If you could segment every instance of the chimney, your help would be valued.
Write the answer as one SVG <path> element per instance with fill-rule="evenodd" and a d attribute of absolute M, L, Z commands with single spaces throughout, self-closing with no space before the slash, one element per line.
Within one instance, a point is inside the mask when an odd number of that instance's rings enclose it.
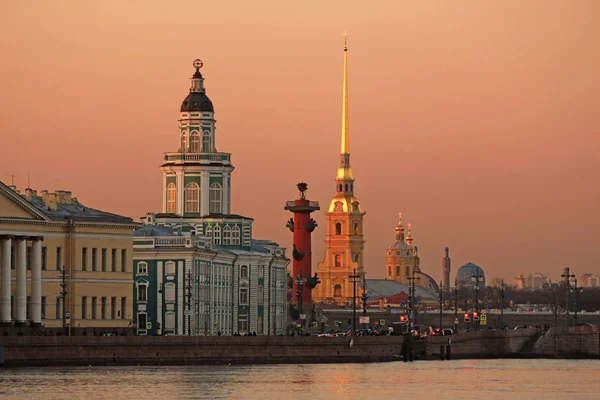
<path fill-rule="evenodd" d="M 56 191 L 57 203 L 60 204 L 71 204 L 71 196 L 72 192 L 68 191 L 58 190 Z"/>
<path fill-rule="evenodd" d="M 25 196 L 27 200 L 31 202 L 32 198 L 33 197 L 37 196 L 37 194 L 36 190 L 30 189 L 32 188 L 27 188 L 25 191 Z"/>
<path fill-rule="evenodd" d="M 48 191 L 44 189 L 41 193 L 42 199 L 44 203 L 50 210 L 55 211 L 57 210 L 57 198 L 56 193 L 48 193 Z"/>

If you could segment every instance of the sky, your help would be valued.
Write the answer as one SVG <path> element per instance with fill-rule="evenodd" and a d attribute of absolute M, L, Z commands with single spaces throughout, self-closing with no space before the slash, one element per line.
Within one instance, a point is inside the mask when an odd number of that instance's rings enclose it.
<path fill-rule="evenodd" d="M 178 118 L 180 104 L 188 92 L 194 58 L 203 59 L 206 91 L 213 102 L 217 121 L 217 150 L 231 153 L 235 168 L 232 194 L 233 212 L 254 217 L 254 237 L 274 240 L 291 249 L 292 234 L 286 229 L 285 201 L 297 198 L 296 182 L 308 182 L 308 198 L 322 202 L 322 210 L 313 216 L 320 225 L 313 234 L 313 271 L 324 254 L 324 210 L 335 193 L 334 180 L 340 157 L 343 31 L 348 30 L 350 136 L 356 193 L 365 212 L 365 269 L 369 278 L 385 277 L 385 249 L 393 243 L 398 211 L 411 223 L 423 270 L 439 280 L 445 247 L 449 246 L 453 270 L 470 261 L 482 266 L 489 278 L 502 277 L 511 282 L 517 273 L 542 272 L 556 279 L 565 265 L 577 273 L 600 273 L 600 155 L 600 2 L 595 0 L 499 0 L 325 1 L 282 2 L 278 0 L 234 1 L 38 1 L 0 2 L 0 180 L 25 188 L 29 178 L 32 189 L 69 190 L 86 205 L 136 218 L 161 208 L 161 154 L 179 149 Z"/>

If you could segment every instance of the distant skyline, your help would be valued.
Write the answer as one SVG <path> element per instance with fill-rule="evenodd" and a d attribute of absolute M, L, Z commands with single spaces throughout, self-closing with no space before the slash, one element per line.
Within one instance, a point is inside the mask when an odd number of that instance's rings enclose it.
<path fill-rule="evenodd" d="M 398 211 L 411 223 L 423 270 L 440 281 L 444 247 L 449 246 L 453 279 L 457 268 L 470 261 L 484 268 L 488 280 L 498 276 L 510 281 L 519 273 L 541 272 L 556 280 L 566 265 L 574 272 L 600 274 L 600 183 L 600 129 L 597 122 L 600 108 L 600 1 L 380 1 L 365 7 L 363 3 L 310 1 L 296 5 L 272 1 L 177 2 L 177 7 L 151 0 L 141 4 L 118 2 L 16 2 L 0 4 L 0 71 L 0 180 L 25 189 L 29 170 L 33 189 L 68 189 L 86 205 L 135 218 L 161 210 L 161 154 L 179 149 L 177 121 L 180 104 L 188 92 L 194 58 L 203 59 L 206 90 L 215 107 L 217 150 L 232 153 L 233 172 L 232 211 L 255 218 L 254 237 L 274 239 L 291 251 L 292 234 L 284 227 L 289 215 L 283 204 L 297 196 L 296 182 L 308 182 L 308 198 L 321 202 L 322 210 L 313 216 L 320 225 L 313 234 L 313 272 L 324 253 L 324 209 L 334 194 L 334 180 L 340 153 L 343 31 L 348 29 L 349 119 L 356 192 L 365 215 L 365 269 L 369 278 L 385 277 L 385 249 L 393 243 Z"/>

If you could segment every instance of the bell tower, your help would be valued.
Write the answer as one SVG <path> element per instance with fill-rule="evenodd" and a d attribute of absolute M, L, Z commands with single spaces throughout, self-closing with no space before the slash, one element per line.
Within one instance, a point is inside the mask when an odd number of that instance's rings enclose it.
<path fill-rule="evenodd" d="M 353 293 L 353 284 L 350 277 L 355 269 L 363 279 L 365 274 L 363 263 L 364 249 L 363 220 L 366 213 L 361 210 L 359 201 L 354 195 L 354 177 L 350 162 L 350 144 L 348 107 L 347 42 L 347 34 L 345 33 L 343 80 L 342 121 L 340 165 L 337 171 L 335 182 L 335 197 L 331 200 L 329 208 L 325 213 L 327 225 L 325 242 L 326 246 L 324 260 L 318 264 L 317 271 L 321 283 L 313 292 L 313 302 L 324 302 L 347 303 L 352 301 Z"/>

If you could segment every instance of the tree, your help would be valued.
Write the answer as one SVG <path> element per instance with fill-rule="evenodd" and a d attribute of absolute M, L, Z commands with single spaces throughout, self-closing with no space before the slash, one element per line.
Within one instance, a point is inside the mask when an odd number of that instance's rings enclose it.
<path fill-rule="evenodd" d="M 555 283 L 548 283 L 544 284 L 542 293 L 543 295 L 544 301 L 548 306 L 554 317 L 554 326 L 557 327 L 558 325 L 558 315 L 566 311 L 563 306 L 564 294 L 564 289 L 559 284 Z"/>

